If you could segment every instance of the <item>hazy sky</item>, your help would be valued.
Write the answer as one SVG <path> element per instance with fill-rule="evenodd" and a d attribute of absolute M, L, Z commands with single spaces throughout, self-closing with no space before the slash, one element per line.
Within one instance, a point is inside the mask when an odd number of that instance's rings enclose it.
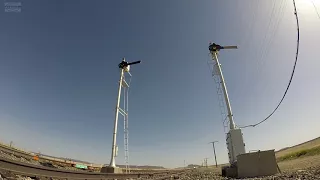
<path fill-rule="evenodd" d="M 294 61 L 296 48 L 296 25 L 292 1 L 288 0 L 245 0 L 237 1 L 207 0 L 197 1 L 175 0 L 148 1 L 144 0 L 128 1 L 91 1 L 77 0 L 61 1 L 37 0 L 31 1 L 22 0 L 22 13 L 0 12 L 0 141 L 8 143 L 12 140 L 15 146 L 56 156 L 60 156 L 108 164 L 110 159 L 114 114 L 119 76 L 118 64 L 124 56 L 129 61 L 142 60 L 142 64 L 131 67 L 133 76 L 129 96 L 129 140 L 130 164 L 147 165 L 159 165 L 167 167 L 183 166 L 183 162 L 200 164 L 204 157 L 209 157 L 209 165 L 214 162 L 210 141 L 217 140 L 217 156 L 219 164 L 227 162 L 227 151 L 215 85 L 206 63 L 209 58 L 208 43 L 212 41 L 224 45 L 237 45 L 240 49 L 220 51 L 220 59 L 227 84 L 235 121 L 240 126 L 255 123 L 265 118 L 275 107 L 281 98 L 288 82 Z M 300 47 L 299 58 L 293 82 L 285 100 L 276 113 L 266 122 L 254 128 L 243 129 L 246 151 L 255 150 L 278 149 L 305 141 L 320 136 L 319 106 L 320 98 L 319 44 L 320 40 L 320 20 L 310 0 L 297 0 L 297 7 L 300 23 Z M 118 131 L 119 156 L 116 161 L 119 165 L 124 163 L 123 142 L 123 119 L 119 118 Z M 320 1 L 314 2 L 320 12 Z"/>

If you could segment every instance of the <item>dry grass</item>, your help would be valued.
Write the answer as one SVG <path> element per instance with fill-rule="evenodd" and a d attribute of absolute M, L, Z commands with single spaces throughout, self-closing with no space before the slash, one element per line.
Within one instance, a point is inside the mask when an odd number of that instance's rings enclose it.
<path fill-rule="evenodd" d="M 308 149 L 314 148 L 318 146 L 320 146 L 320 137 L 317 138 L 306 142 L 305 142 L 301 144 L 299 144 L 295 146 L 290 147 L 283 150 L 277 151 L 276 154 L 276 158 L 278 158 L 286 155 L 292 153 L 299 151 L 305 150 Z"/>
<path fill-rule="evenodd" d="M 312 167 L 320 167 L 320 137 L 315 139 L 287 148 L 276 152 L 276 157 L 278 161 L 279 168 L 284 172 L 300 170 L 300 169 L 304 169 Z M 221 167 L 229 164 L 224 164 L 222 165 L 218 165 L 218 167 L 212 166 L 211 166 L 207 169 L 209 169 L 214 172 L 220 173 L 221 171 Z"/>
<path fill-rule="evenodd" d="M 283 161 L 295 159 L 303 157 L 310 156 L 320 155 L 320 146 L 318 146 L 308 149 L 302 149 L 298 151 L 295 151 L 291 153 L 286 154 L 277 158 L 277 160 L 278 162 Z"/>
<path fill-rule="evenodd" d="M 278 162 L 278 165 L 282 172 L 283 171 L 295 171 L 301 169 L 305 169 L 311 167 L 320 167 L 320 155 L 317 155 L 313 156 L 308 156 L 296 159 L 284 161 Z"/>
<path fill-rule="evenodd" d="M 278 161 L 279 168 L 283 171 L 295 171 L 301 169 L 305 169 L 311 167 L 320 167 L 320 137 L 315 139 L 314 139 L 298 145 L 292 147 L 286 148 L 277 152 L 276 153 L 276 157 Z"/>
<path fill-rule="evenodd" d="M 293 172 L 298 170 L 305 169 L 312 167 L 320 167 L 320 155 L 317 155 L 313 156 L 308 156 L 302 157 L 295 159 L 278 162 L 278 165 L 282 173 L 283 172 Z M 217 169 L 215 166 L 211 166 L 207 168 L 200 168 L 200 171 L 208 171 L 213 172 L 219 174 L 221 173 L 221 166 L 218 165 Z"/>

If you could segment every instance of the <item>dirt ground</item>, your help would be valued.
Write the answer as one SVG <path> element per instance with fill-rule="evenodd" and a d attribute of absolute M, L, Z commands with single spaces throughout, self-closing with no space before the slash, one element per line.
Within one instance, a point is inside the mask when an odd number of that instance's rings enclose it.
<path fill-rule="evenodd" d="M 320 169 L 320 155 L 315 155 L 317 156 L 309 156 L 296 159 L 279 162 L 278 165 L 281 171 L 295 171 L 297 170 L 304 169 L 312 167 L 319 167 Z"/>
<path fill-rule="evenodd" d="M 307 169 L 309 168 L 316 167 L 320 168 L 320 155 L 315 155 L 317 156 L 311 156 L 303 157 L 298 159 L 290 160 L 279 162 L 278 163 L 279 169 L 280 167 L 281 172 L 293 172 L 299 170 Z M 209 169 L 211 169 L 212 172 L 221 174 L 221 167 L 219 164 L 217 168 L 214 166 L 210 166 Z"/>

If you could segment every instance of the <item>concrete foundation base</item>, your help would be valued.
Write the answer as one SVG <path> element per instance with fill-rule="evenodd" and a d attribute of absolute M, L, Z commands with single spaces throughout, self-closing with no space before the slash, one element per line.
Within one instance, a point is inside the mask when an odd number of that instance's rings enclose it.
<path fill-rule="evenodd" d="M 226 167 L 222 167 L 222 176 L 225 177 L 229 177 L 234 178 L 238 177 L 238 171 L 236 166 L 231 167 L 229 166 L 224 166 Z"/>
<path fill-rule="evenodd" d="M 105 166 L 107 167 L 102 167 L 100 172 L 103 173 L 112 173 L 121 174 L 122 173 L 122 169 L 118 167 L 113 167 Z"/>

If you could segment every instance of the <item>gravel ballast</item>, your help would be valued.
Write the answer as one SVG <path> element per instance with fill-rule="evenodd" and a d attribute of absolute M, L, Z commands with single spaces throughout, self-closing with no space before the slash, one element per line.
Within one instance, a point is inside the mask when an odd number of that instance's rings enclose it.
<path fill-rule="evenodd" d="M 249 178 L 245 179 L 252 180 L 282 180 L 289 179 L 304 180 L 302 179 L 309 180 L 320 180 L 320 166 L 319 165 L 312 167 L 304 168 L 292 171 L 285 171 L 281 173 L 271 176 L 263 177 Z M 170 179 L 193 180 L 212 180 L 216 179 L 219 180 L 230 179 L 230 180 L 234 178 L 229 178 L 223 177 L 218 173 L 217 169 L 207 168 L 198 168 L 200 169 L 195 169 L 179 176 L 175 175 L 165 179 Z M 0 150 L 0 157 L 6 158 L 11 160 L 18 161 L 35 165 L 41 165 L 39 162 L 32 159 L 27 159 L 11 154 L 6 153 Z M 8 180 L 12 179 L 13 180 L 17 179 L 22 180 L 26 179 L 30 180 L 35 178 L 29 177 L 21 176 L 17 174 L 12 174 L 11 172 L 0 170 L 0 180 Z M 56 166 L 60 169 L 79 170 L 73 167 L 62 167 Z M 37 178 L 40 179 L 49 179 L 47 178 Z"/>
<path fill-rule="evenodd" d="M 300 170 L 293 172 L 283 172 L 283 173 L 272 176 L 262 177 L 250 178 L 246 178 L 244 179 L 251 180 L 288 180 L 286 179 L 295 180 L 320 180 L 320 167 L 312 167 L 314 168 L 309 168 L 304 170 Z M 228 180 L 232 180 L 235 178 L 231 178 L 223 177 L 216 173 L 212 172 L 208 169 L 209 170 L 195 170 L 182 175 L 176 176 L 178 175 L 173 175 L 169 178 L 165 178 L 167 179 L 194 180 L 225 180 L 230 179 Z M 30 177 L 22 176 L 10 173 L 11 172 L 0 171 L 1 176 L 0 180 L 7 180 L 11 179 L 28 180 L 35 179 L 34 177 Z M 51 179 L 49 178 L 40 178 L 42 177 L 36 179 L 43 180 Z M 136 179 L 130 179 L 133 180 L 138 180 Z"/>

